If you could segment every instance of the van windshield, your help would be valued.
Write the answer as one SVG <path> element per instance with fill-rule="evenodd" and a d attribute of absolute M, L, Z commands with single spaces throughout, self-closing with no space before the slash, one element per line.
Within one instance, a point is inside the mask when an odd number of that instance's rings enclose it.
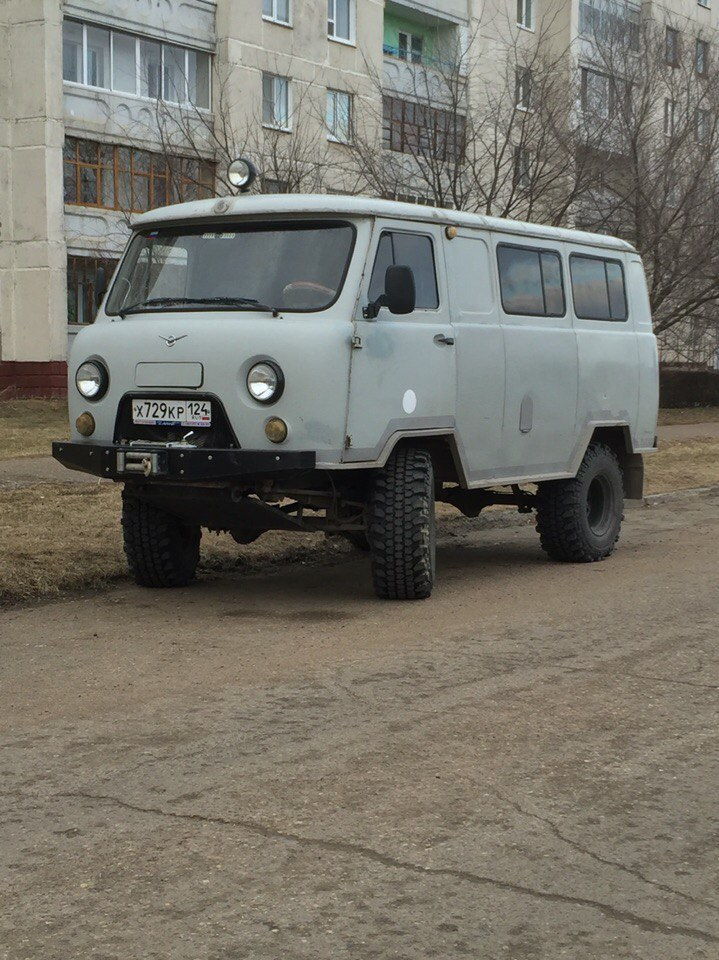
<path fill-rule="evenodd" d="M 106 312 L 111 315 L 173 310 L 246 310 L 307 312 L 326 309 L 339 297 L 349 264 L 355 237 L 354 226 L 344 221 L 298 221 L 294 222 L 228 223 L 187 227 L 170 227 L 141 231 L 132 239 L 108 298 Z"/>

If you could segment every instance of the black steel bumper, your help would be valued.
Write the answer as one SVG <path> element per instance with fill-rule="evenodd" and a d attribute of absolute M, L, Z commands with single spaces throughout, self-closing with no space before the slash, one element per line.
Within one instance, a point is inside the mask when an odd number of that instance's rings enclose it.
<path fill-rule="evenodd" d="M 180 481 L 200 481 L 269 476 L 286 472 L 313 469 L 316 463 L 315 451 L 273 451 L 230 449 L 205 449 L 195 448 L 113 444 L 109 445 L 65 442 L 52 442 L 52 456 L 67 468 L 114 480 L 153 479 Z"/>

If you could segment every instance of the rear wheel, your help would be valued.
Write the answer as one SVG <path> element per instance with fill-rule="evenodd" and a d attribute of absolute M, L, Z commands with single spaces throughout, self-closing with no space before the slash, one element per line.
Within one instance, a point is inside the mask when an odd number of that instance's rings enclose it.
<path fill-rule="evenodd" d="M 122 522 L 124 549 L 132 575 L 138 585 L 151 588 L 184 587 L 194 578 L 199 560 L 200 526 L 186 523 L 160 510 L 156 507 L 124 492 L 122 508 Z"/>
<path fill-rule="evenodd" d="M 423 599 L 430 596 L 434 582 L 436 533 L 435 528 L 434 479 L 431 458 L 426 451 L 403 447 L 394 453 L 375 478 L 370 499 L 367 537 L 369 542 L 374 588 L 378 597 L 384 599 Z"/>
<path fill-rule="evenodd" d="M 607 445 L 598 442 L 590 444 L 575 478 L 540 483 L 537 495 L 537 526 L 542 548 L 552 559 L 567 562 L 591 562 L 603 559 L 612 553 L 620 532 L 623 510 L 623 483 L 621 469 L 615 454 Z"/>

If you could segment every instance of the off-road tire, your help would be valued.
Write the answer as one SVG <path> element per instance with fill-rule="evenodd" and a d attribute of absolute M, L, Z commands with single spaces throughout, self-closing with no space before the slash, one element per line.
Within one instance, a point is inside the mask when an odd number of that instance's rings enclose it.
<path fill-rule="evenodd" d="M 431 595 L 435 574 L 435 543 L 434 478 L 431 458 L 426 451 L 410 448 L 401 448 L 392 455 L 385 466 L 375 477 L 370 495 L 367 536 L 369 542 L 373 582 L 376 595 L 382 599 L 425 599 Z"/>
<path fill-rule="evenodd" d="M 543 482 L 539 484 L 537 496 L 537 526 L 542 548 L 551 559 L 563 562 L 594 562 L 604 559 L 612 553 L 619 536 L 623 512 L 623 483 L 621 469 L 614 451 L 603 443 L 595 442 L 589 445 L 576 476 L 570 479 Z"/>
<path fill-rule="evenodd" d="M 123 492 L 122 513 L 122 524 L 124 548 L 131 573 L 137 585 L 150 588 L 164 588 L 185 586 L 194 578 L 199 560 L 199 550 L 201 531 L 199 526 L 188 524 L 129 494 Z"/>

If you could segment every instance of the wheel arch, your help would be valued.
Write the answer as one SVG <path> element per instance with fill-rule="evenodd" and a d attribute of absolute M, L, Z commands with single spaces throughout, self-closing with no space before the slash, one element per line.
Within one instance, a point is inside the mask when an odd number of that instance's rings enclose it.
<path fill-rule="evenodd" d="M 615 424 L 613 425 L 601 425 L 595 426 L 588 442 L 587 446 L 594 442 L 603 443 L 613 451 L 619 462 L 622 474 L 625 499 L 641 500 L 643 496 L 644 482 L 644 464 L 642 454 L 634 452 L 630 428 L 628 424 Z"/>
<path fill-rule="evenodd" d="M 449 483 L 456 483 L 465 487 L 467 483 L 466 475 L 455 435 L 451 432 L 430 435 L 426 433 L 419 433 L 411 435 L 400 435 L 384 449 L 382 459 L 383 465 L 396 450 L 410 447 L 426 451 L 431 457 L 436 480 Z"/>

